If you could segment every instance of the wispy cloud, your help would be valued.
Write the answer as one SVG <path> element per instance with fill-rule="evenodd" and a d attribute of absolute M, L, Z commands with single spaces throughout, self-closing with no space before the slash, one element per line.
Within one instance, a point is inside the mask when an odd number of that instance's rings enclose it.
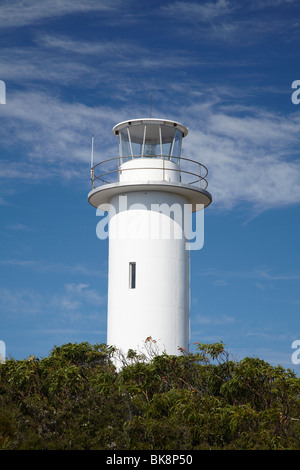
<path fill-rule="evenodd" d="M 27 225 L 20 223 L 16 222 L 18 223 L 11 224 L 13 225 L 8 225 L 7 228 L 9 230 L 20 232 L 29 232 L 33 231 L 33 228 Z"/>
<path fill-rule="evenodd" d="M 59 292 L 53 293 L 45 291 L 43 293 L 33 289 L 9 289 L 4 287 L 0 287 L 0 308 L 2 315 L 9 316 L 13 315 L 14 321 L 22 315 L 34 315 L 41 316 L 50 314 L 54 318 L 60 315 L 67 317 L 76 319 L 85 315 L 94 315 L 95 309 L 97 311 L 103 307 L 105 303 L 105 297 L 101 296 L 98 292 L 87 284 L 82 283 L 66 284 Z"/>
<path fill-rule="evenodd" d="M 43 92 L 16 92 L 2 111 L 2 126 L 0 132 L 2 145 L 10 149 L 12 145 L 24 148 L 26 157 L 21 160 L 19 158 L 14 161 L 2 159 L 0 169 L 0 176 L 7 178 L 34 180 L 52 177 L 76 177 L 83 176 L 81 166 L 76 166 L 76 162 L 86 165 L 88 179 L 88 163 L 90 159 L 90 149 L 91 137 L 101 126 L 107 137 L 107 145 L 113 141 L 113 145 L 108 146 L 107 150 L 113 152 L 116 145 L 111 129 L 121 116 L 115 109 L 103 107 L 90 107 L 80 103 L 68 103 Z M 96 157 L 99 150 L 96 135 L 95 144 Z M 14 139 L 13 145 L 10 137 L 13 131 Z"/>
<path fill-rule="evenodd" d="M 254 280 L 256 285 L 260 281 L 258 287 L 263 288 L 262 281 L 300 281 L 300 271 L 282 272 L 278 273 L 278 269 L 271 267 L 257 267 L 259 268 L 244 270 L 225 270 L 218 268 L 213 268 L 201 269 L 197 274 L 200 276 L 216 278 L 225 282 L 231 279 Z"/>
<path fill-rule="evenodd" d="M 206 106 L 202 103 L 186 109 L 186 121 L 191 132 L 183 145 L 184 155 L 206 164 L 209 170 L 208 180 L 215 204 L 225 209 L 230 210 L 240 204 L 247 203 L 258 213 L 270 208 L 300 203 L 300 178 L 299 135 L 298 130 L 300 122 L 299 114 L 292 114 L 285 116 L 265 112 L 257 108 L 250 108 L 242 113 L 228 110 L 221 110 L 217 102 Z"/>
<path fill-rule="evenodd" d="M 171 16 L 186 20 L 190 20 L 195 21 L 199 20 L 203 22 L 211 21 L 217 18 L 223 17 L 231 12 L 231 8 L 230 3 L 226 0 L 215 0 L 217 1 L 197 2 L 190 2 L 176 1 L 168 4 L 161 7 L 161 11 L 162 11 Z"/>
<path fill-rule="evenodd" d="M 43 20 L 48 20 L 52 18 L 57 18 L 61 16 L 69 15 L 88 12 L 100 12 L 109 11 L 115 8 L 121 2 L 114 0 L 101 0 L 101 2 L 94 0 L 87 0 L 83 2 L 79 0 L 64 0 L 63 2 L 60 0 L 42 0 L 38 2 L 34 0 L 5 0 L 0 7 L 0 27 L 4 28 L 11 27 L 18 27 L 37 23 Z"/>
<path fill-rule="evenodd" d="M 81 41 L 68 36 L 56 36 L 48 34 L 37 37 L 35 41 L 38 47 L 53 65 L 52 70 L 55 70 L 55 62 L 58 54 L 66 59 L 61 61 L 61 65 L 67 64 L 66 73 L 67 76 L 67 67 L 74 67 L 73 76 L 77 69 L 81 73 L 81 66 L 83 72 L 87 75 L 87 68 L 90 67 L 89 76 L 86 76 L 86 86 L 92 83 L 103 82 L 104 80 L 113 81 L 114 86 L 118 86 L 117 77 L 114 76 L 113 71 L 118 71 L 118 77 L 126 71 L 134 70 L 136 75 L 148 70 L 163 69 L 177 69 L 181 67 L 190 68 L 202 64 L 207 64 L 210 59 L 201 57 L 184 50 L 179 49 L 166 51 L 164 47 L 159 46 L 148 48 L 132 40 L 128 40 L 122 43 L 119 41 Z M 94 65 L 100 63 L 102 66 L 100 70 Z M 110 77 L 105 71 L 109 68 L 110 72 Z"/>
<path fill-rule="evenodd" d="M 88 284 L 81 283 L 77 284 L 67 284 L 64 289 L 64 293 L 54 297 L 53 302 L 61 310 L 65 312 L 77 312 L 81 314 L 83 310 L 92 306 L 98 308 L 104 304 L 105 298 L 98 293 L 95 289 L 90 288 Z"/>
<path fill-rule="evenodd" d="M 285 21 L 282 17 L 278 20 L 270 19 L 269 12 L 277 7 L 283 5 L 292 7 L 296 4 L 291 0 L 270 0 L 265 2 L 257 1 L 247 3 L 236 0 L 210 0 L 203 2 L 187 2 L 179 0 L 162 6 L 160 10 L 161 14 L 178 22 L 179 26 L 176 30 L 178 35 L 178 30 L 182 36 L 201 37 L 204 41 L 213 39 L 220 41 L 239 43 L 240 47 L 257 42 L 272 34 L 281 35 L 285 35 L 287 29 L 293 28 L 292 23 Z M 189 23 L 189 29 L 183 26 Z"/>
<path fill-rule="evenodd" d="M 35 42 L 37 46 L 52 50 L 57 52 L 58 50 L 65 51 L 86 56 L 91 56 L 99 58 L 107 58 L 115 60 L 115 58 L 122 58 L 138 54 L 145 54 L 147 49 L 129 40 L 123 43 L 119 41 L 110 41 L 106 40 L 102 41 L 87 41 L 75 39 L 69 36 L 64 35 L 58 36 L 59 35 L 44 34 L 36 37 Z"/>
<path fill-rule="evenodd" d="M 138 89 L 145 90 L 157 85 L 151 72 L 147 81 L 140 79 L 143 73 L 155 71 L 166 72 L 171 71 L 184 76 L 187 70 L 193 70 L 199 66 L 215 66 L 215 59 L 208 54 L 198 54 L 187 48 L 166 49 L 163 45 L 147 46 L 131 39 L 125 41 L 101 39 L 93 40 L 81 40 L 71 35 L 56 35 L 48 33 L 36 33 L 30 43 L 10 46 L 3 46 L 0 51 L 0 62 L 1 78 L 7 82 L 7 103 L 9 103 L 15 88 L 31 91 L 38 87 L 41 91 L 50 87 L 61 95 L 61 90 L 67 86 L 78 87 L 82 90 L 93 90 L 97 98 L 101 90 L 114 94 L 124 93 Z M 220 60 L 219 64 L 228 67 L 233 64 L 233 60 Z"/>
<path fill-rule="evenodd" d="M 196 315 L 193 319 L 193 324 L 195 328 L 198 325 L 208 326 L 217 325 L 225 325 L 235 323 L 235 318 L 231 316 L 224 315 L 220 316 L 210 316 Z"/>
<path fill-rule="evenodd" d="M 244 105 L 243 110 L 222 108 L 222 101 L 194 100 L 194 104 L 189 103 L 193 96 L 185 96 L 186 103 L 181 107 L 176 119 L 185 123 L 190 129 L 189 136 L 183 141 L 183 156 L 199 161 L 208 167 L 209 190 L 213 194 L 214 206 L 231 210 L 241 204 L 247 203 L 258 213 L 270 208 L 300 203 L 300 188 L 299 131 L 300 117 L 296 112 L 286 116 L 268 113 L 252 106 L 248 108 Z M 105 157 L 114 156 L 118 145 L 110 129 L 118 122 L 129 118 L 127 107 L 119 108 L 99 106 L 93 107 L 80 103 L 70 103 L 41 92 L 16 92 L 3 111 L 3 124 L 0 131 L 2 145 L 9 149 L 12 144 L 10 136 L 13 129 L 14 135 L 14 145 L 23 146 L 27 152 L 27 158 L 16 161 L 2 159 L 0 166 L 0 174 L 5 180 L 9 178 L 36 181 L 46 178 L 86 179 L 87 184 L 89 178 L 88 169 L 90 158 L 91 134 L 95 135 L 95 161 L 100 161 Z M 105 140 L 98 141 L 100 128 Z M 172 108 L 168 111 L 176 116 L 176 112 Z M 136 109 L 135 116 L 140 114 Z"/>
<path fill-rule="evenodd" d="M 9 355 L 12 342 L 22 338 L 23 349 L 22 357 L 26 349 L 33 355 L 36 348 L 44 350 L 62 342 L 90 341 L 94 342 L 105 341 L 106 335 L 105 327 L 106 321 L 106 315 L 105 298 L 95 289 L 88 284 L 79 282 L 65 285 L 59 289 L 45 290 L 12 288 L 0 287 L 1 336 L 7 344 L 7 354 Z M 16 352 L 19 347 L 14 347 Z"/>
<path fill-rule="evenodd" d="M 96 277 L 106 277 L 107 273 L 107 266 L 105 266 L 102 271 L 100 265 L 96 269 L 90 266 L 80 264 L 70 265 L 65 264 L 61 263 L 50 263 L 46 261 L 36 260 L 9 259 L 8 259 L 4 260 L 0 260 L 0 265 L 10 267 L 16 268 L 27 269 L 37 272 L 44 273 L 61 273 L 71 275 L 80 275 Z"/>
<path fill-rule="evenodd" d="M 297 0 L 264 0 L 264 3 L 259 0 L 253 0 L 252 2 L 248 4 L 248 8 L 258 9 L 262 9 L 270 7 L 275 7 L 285 5 L 283 6 L 295 5 L 297 2 Z"/>
<path fill-rule="evenodd" d="M 134 102 L 137 91 L 145 96 L 145 104 L 152 91 L 156 92 L 155 113 L 179 120 L 189 127 L 190 132 L 183 144 L 183 156 L 200 161 L 209 168 L 209 190 L 213 195 L 214 206 L 231 210 L 241 204 L 247 203 L 257 212 L 280 206 L 300 203 L 299 114 L 291 113 L 286 116 L 265 111 L 254 105 L 244 105 L 240 97 L 246 91 L 241 84 L 238 90 L 228 86 L 219 87 L 216 94 L 213 84 L 200 83 L 196 76 L 188 76 L 191 69 L 205 62 L 203 57 L 187 50 L 148 48 L 133 41 L 121 43 L 113 40 L 81 41 L 70 36 L 39 33 L 28 46 L 2 48 L 0 54 L 0 66 L 2 77 L 16 84 L 15 88 L 7 87 L 7 105 L 1 108 L 0 136 L 3 155 L 0 164 L 0 177 L 5 181 L 10 179 L 35 182 L 51 178 L 89 182 L 89 167 L 91 144 L 91 134 L 95 134 L 95 162 L 116 155 L 117 142 L 110 129 L 118 122 L 145 114 L 146 107 L 127 105 Z M 184 20 L 199 19 L 207 23 L 230 17 L 231 13 L 242 8 L 239 3 L 228 0 L 219 0 L 199 3 L 178 1 L 162 6 L 160 12 Z M 31 10 L 34 18 L 42 18 L 46 11 L 53 12 L 50 2 L 46 1 L 35 6 L 33 1 L 23 3 L 25 12 L 19 14 L 24 21 Z M 95 91 L 94 105 L 69 99 L 68 86 L 74 87 L 73 94 L 79 90 L 84 102 L 85 92 Z M 152 70 L 171 71 L 167 86 L 156 80 Z M 90 11 L 111 8 L 105 1 L 99 8 L 98 2 L 91 1 L 84 5 Z M 14 2 L 0 7 L 8 18 L 20 2 Z M 68 2 L 69 12 L 84 11 L 78 2 Z M 115 102 L 104 106 L 106 92 L 113 94 Z M 15 161 L 4 155 L 18 148 Z M 138 80 L 140 72 L 149 74 L 148 80 Z M 68 10 L 65 6 L 57 8 L 58 15 Z M 235 100 L 235 105 L 228 106 L 228 99 Z"/>
<path fill-rule="evenodd" d="M 2 318 L 8 316 L 15 319 L 23 315 L 37 315 L 42 313 L 48 304 L 45 300 L 45 295 L 33 289 L 9 289 L 5 287 L 0 287 L 0 309 Z"/>

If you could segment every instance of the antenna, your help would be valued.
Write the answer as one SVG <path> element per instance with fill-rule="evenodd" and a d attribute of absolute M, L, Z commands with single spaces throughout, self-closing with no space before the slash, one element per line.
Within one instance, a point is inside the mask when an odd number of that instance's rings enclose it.
<path fill-rule="evenodd" d="M 92 134 L 92 143 L 91 158 L 91 169 L 93 168 L 94 164 L 94 137 Z"/>
<path fill-rule="evenodd" d="M 93 169 L 94 163 L 94 137 L 92 134 L 92 142 L 91 159 L 91 177 L 92 183 L 93 185 L 94 173 L 94 167 Z"/>
<path fill-rule="evenodd" d="M 150 118 L 152 118 L 152 93 L 150 96 Z"/>

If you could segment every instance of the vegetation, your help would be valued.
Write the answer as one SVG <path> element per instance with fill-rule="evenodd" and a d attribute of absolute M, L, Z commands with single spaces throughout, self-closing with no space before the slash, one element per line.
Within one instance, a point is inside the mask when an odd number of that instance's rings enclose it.
<path fill-rule="evenodd" d="M 114 349 L 103 344 L 95 345 L 80 343 L 54 347 L 49 356 L 42 359 L 34 357 L 24 360 L 9 360 L 4 364 L 0 364 L 0 449 L 46 449 L 165 450 L 242 449 L 246 450 L 263 449 L 300 449 L 300 380 L 292 371 L 273 366 L 257 358 L 246 358 L 239 362 L 230 361 L 222 343 L 206 344 L 197 343 L 197 354 L 184 354 L 180 357 L 152 354 L 150 359 L 131 350 L 123 361 L 123 369 L 117 370 L 113 364 Z"/>

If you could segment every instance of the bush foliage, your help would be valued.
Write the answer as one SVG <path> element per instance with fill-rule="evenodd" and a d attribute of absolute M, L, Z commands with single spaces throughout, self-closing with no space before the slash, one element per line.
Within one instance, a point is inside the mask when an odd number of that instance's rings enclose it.
<path fill-rule="evenodd" d="M 40 359 L 33 357 L 23 360 L 7 360 L 5 364 L 0 364 L 0 449 L 14 450 L 39 449 L 152 450 L 199 450 L 210 449 L 251 450 L 300 449 L 300 380 L 291 370 L 285 370 L 280 366 L 274 367 L 262 360 L 248 357 L 238 362 L 230 361 L 222 343 L 208 344 L 197 343 L 197 353 L 174 356 L 152 354 L 150 359 L 131 350 L 123 360 L 123 367 L 118 369 L 114 365 L 115 349 L 104 344 L 70 343 L 53 349 L 48 357 Z"/>

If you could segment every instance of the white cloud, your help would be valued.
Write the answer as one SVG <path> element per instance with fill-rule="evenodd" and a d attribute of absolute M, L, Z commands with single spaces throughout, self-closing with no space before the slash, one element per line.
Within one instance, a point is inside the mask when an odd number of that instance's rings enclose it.
<path fill-rule="evenodd" d="M 48 34 L 44 34 L 37 37 L 35 41 L 38 46 L 49 50 L 50 49 L 57 52 L 59 50 L 74 54 L 81 54 L 86 57 L 92 55 L 95 59 L 101 57 L 110 58 L 124 58 L 138 54 L 144 55 L 147 50 L 138 44 L 128 40 L 126 42 L 120 43 L 120 41 L 87 41 L 75 39 L 69 36 L 62 36 Z"/>
<path fill-rule="evenodd" d="M 215 0 L 217 1 L 197 2 L 190 2 L 176 1 L 169 4 L 161 7 L 161 10 L 171 16 L 186 20 L 187 19 L 194 21 L 194 20 L 207 21 L 211 21 L 224 16 L 230 13 L 230 3 L 226 0 Z"/>
<path fill-rule="evenodd" d="M 70 265 L 65 264 L 61 263 L 50 263 L 46 261 L 36 260 L 7 259 L 5 260 L 0 260 L 0 265 L 5 266 L 16 268 L 29 269 L 36 272 L 43 273 L 61 273 L 71 275 L 80 275 L 96 277 L 107 277 L 107 265 L 101 271 L 101 267 L 99 265 L 96 269 L 89 266 L 80 264 Z"/>
<path fill-rule="evenodd" d="M 73 283 L 74 284 L 67 284 L 64 289 L 66 291 L 61 295 L 55 297 L 55 302 L 60 306 L 62 310 L 78 310 L 83 308 L 88 305 L 101 306 L 104 302 L 104 298 L 94 289 L 89 288 L 89 285 L 81 283 L 77 284 Z"/>
<path fill-rule="evenodd" d="M 1 145 L 4 150 L 0 164 L 0 176 L 4 180 L 10 179 L 37 182 L 50 178 L 84 181 L 89 185 L 89 167 L 91 148 L 91 136 L 95 134 L 95 163 L 117 155 L 117 141 L 111 130 L 116 123 L 145 113 L 140 107 L 121 105 L 124 95 L 134 97 L 139 80 L 131 78 L 132 65 L 147 73 L 150 68 L 177 67 L 181 62 L 194 64 L 188 55 L 185 59 L 182 53 L 168 55 L 162 51 L 157 54 L 136 44 L 121 44 L 113 41 L 81 42 L 65 36 L 48 35 L 37 37 L 38 47 L 8 48 L 1 51 L 0 67 L 2 72 L 20 85 L 13 90 L 7 85 L 7 104 L 1 108 L 2 124 L 0 128 Z M 190 133 L 183 143 L 183 156 L 199 161 L 208 167 L 208 190 L 212 193 L 214 206 L 229 210 L 247 202 L 256 212 L 300 202 L 299 113 L 293 113 L 286 116 L 268 112 L 252 105 L 244 106 L 235 95 L 238 91 L 230 87 L 218 89 L 218 93 L 213 91 L 213 85 L 208 86 L 188 77 L 169 81 L 167 87 L 159 86 L 151 74 L 149 80 L 139 82 L 139 91 L 150 97 L 151 86 L 156 94 L 154 106 L 157 114 L 168 118 L 164 111 L 168 101 L 169 116 L 189 126 Z M 117 104 L 105 106 L 96 98 L 94 106 L 62 98 L 60 87 L 71 83 L 82 97 L 87 89 L 91 90 L 100 83 L 103 90 L 113 90 L 114 98 L 121 97 Z M 217 16 L 231 8 L 231 2 L 207 2 L 201 5 L 189 3 L 188 8 L 206 9 L 206 17 Z M 101 57 L 101 67 L 93 65 L 92 55 L 98 52 Z M 16 159 L 5 158 L 5 150 L 17 149 Z M 175 9 L 183 7 L 183 2 L 176 2 L 168 7 Z M 111 54 L 117 60 L 106 67 Z M 225 106 L 221 99 L 235 104 Z M 77 54 L 85 52 L 84 61 Z M 114 73 L 120 65 L 119 73 Z"/>
<path fill-rule="evenodd" d="M 24 89 L 28 92 L 33 90 L 39 86 L 41 90 L 52 88 L 53 94 L 62 87 L 69 86 L 78 87 L 82 90 L 95 90 L 95 97 L 99 96 L 97 88 L 105 89 L 112 93 L 121 91 L 123 95 L 128 88 L 132 88 L 136 85 L 145 87 L 150 86 L 148 82 L 143 85 L 137 78 L 145 71 L 154 70 L 163 70 L 194 67 L 208 61 L 193 54 L 177 49 L 173 51 L 166 51 L 164 47 L 150 48 L 144 47 L 133 41 L 109 41 L 105 40 L 83 41 L 64 35 L 38 34 L 34 39 L 33 44 L 20 46 L 2 47 L 0 53 L 0 62 L 1 78 L 6 82 L 7 104 L 13 98 L 12 91 L 15 87 Z"/>
<path fill-rule="evenodd" d="M 208 167 L 208 190 L 212 193 L 214 207 L 231 210 L 246 202 L 257 213 L 273 208 L 300 203 L 300 167 L 299 150 L 300 137 L 298 132 L 300 121 L 299 113 L 292 113 L 286 116 L 263 111 L 254 107 L 243 107 L 243 112 L 238 109 L 223 108 L 217 100 L 199 102 L 200 98 L 191 106 L 188 102 L 191 97 L 186 96 L 187 104 L 181 107 L 177 120 L 181 121 L 189 127 L 189 134 L 183 143 L 183 156 L 200 162 Z M 3 110 L 3 124 L 0 131 L 2 146 L 9 148 L 12 144 L 10 135 L 14 134 L 14 145 L 23 146 L 27 151 L 27 157 L 14 161 L 2 159 L 0 166 L 0 176 L 5 179 L 37 181 L 47 178 L 81 179 L 89 183 L 89 167 L 91 147 L 91 135 L 95 134 L 95 163 L 116 155 L 117 149 L 117 141 L 111 130 L 114 124 L 129 118 L 126 107 L 120 108 L 99 106 L 93 107 L 80 103 L 68 103 L 42 92 L 16 92 Z M 140 113 L 136 111 L 132 115 Z"/>
<path fill-rule="evenodd" d="M 262 3 L 261 0 L 255 0 L 250 3 L 249 1 L 249 8 L 261 9 L 269 7 L 274 7 L 284 5 L 286 6 L 291 5 L 295 3 L 298 3 L 294 0 L 264 0 Z"/>
<path fill-rule="evenodd" d="M 33 231 L 33 228 L 27 225 L 17 222 L 13 224 L 7 226 L 7 229 L 10 230 L 20 232 L 29 232 Z"/>
<path fill-rule="evenodd" d="M 52 85 L 53 90 L 56 90 L 58 85 L 63 86 L 81 82 L 85 87 L 93 76 L 94 84 L 100 81 L 106 75 L 102 70 L 102 73 L 96 71 L 91 64 L 86 64 L 82 62 L 77 62 L 71 58 L 58 57 L 54 54 L 45 52 L 34 47 L 26 48 L 2 48 L 0 55 L 0 59 L 1 77 L 6 81 L 6 93 L 7 103 L 10 102 L 14 88 L 13 84 L 30 91 L 37 83 L 43 82 L 42 90 L 46 83 Z"/>
<path fill-rule="evenodd" d="M 162 6 L 160 12 L 162 15 L 172 19 L 177 23 L 178 27 L 174 29 L 177 35 L 187 36 L 193 39 L 201 37 L 203 42 L 214 40 L 227 43 L 238 43 L 240 47 L 261 41 L 271 34 L 278 36 L 285 37 L 288 30 L 293 30 L 294 26 L 289 20 L 286 20 L 281 14 L 280 19 L 273 19 L 270 21 L 269 11 L 285 4 L 286 8 L 294 5 L 293 0 L 276 0 L 244 2 L 237 0 L 221 0 L 198 2 L 187 2 L 178 0 Z M 185 27 L 188 22 L 189 27 Z"/>
<path fill-rule="evenodd" d="M 42 292 L 32 289 L 9 289 L 4 287 L 0 287 L 0 309 L 3 315 L 14 317 L 15 321 L 22 315 L 51 316 L 55 318 L 62 315 L 65 317 L 78 318 L 89 315 L 94 311 L 100 309 L 105 304 L 105 297 L 101 296 L 98 292 L 87 284 L 79 283 L 65 285 L 61 292 L 53 294 L 48 292 Z"/>
<path fill-rule="evenodd" d="M 109 11 L 115 8 L 120 2 L 115 0 L 86 0 L 83 2 L 80 0 L 39 0 L 38 2 L 34 0 L 5 0 L 0 7 L 0 27 L 16 27 L 28 25 L 53 18 L 57 18 L 61 16 L 89 12 L 97 12 Z"/>
<path fill-rule="evenodd" d="M 226 286 L 229 284 L 223 279 L 218 279 L 214 281 L 214 285 L 219 286 Z"/>
<path fill-rule="evenodd" d="M 209 325 L 207 326 L 214 325 L 223 325 L 235 323 L 235 318 L 231 316 L 224 315 L 219 317 L 215 316 L 211 316 L 195 315 L 192 320 L 194 326 L 199 325 Z"/>
<path fill-rule="evenodd" d="M 67 284 L 57 291 L 43 291 L 35 289 L 25 289 L 0 287 L 1 336 L 9 348 L 13 342 L 21 338 L 22 348 L 28 349 L 32 355 L 32 348 L 45 349 L 61 342 L 92 341 L 98 341 L 105 338 L 106 334 L 105 328 L 106 316 L 105 299 L 94 289 L 87 284 L 81 283 Z"/>
<path fill-rule="evenodd" d="M 222 281 L 226 282 L 230 279 L 235 279 L 252 280 L 257 282 L 261 281 L 257 287 L 262 287 L 262 281 L 296 281 L 300 280 L 300 271 L 282 272 L 278 273 L 278 268 L 272 267 L 259 267 L 255 268 L 242 271 L 243 270 L 225 270 L 217 268 L 212 268 L 202 269 L 196 274 L 201 276 L 208 277 L 217 278 L 217 280 L 222 279 Z"/>
<path fill-rule="evenodd" d="M 193 53 L 177 48 L 173 50 L 162 47 L 145 47 L 134 41 L 128 40 L 123 42 L 110 40 L 83 41 L 64 35 L 42 34 L 35 38 L 35 47 L 18 48 L 2 50 L 3 58 L 1 64 L 2 76 L 13 77 L 14 72 L 17 77 L 21 67 L 24 77 L 39 79 L 59 81 L 63 84 L 82 79 L 82 86 L 88 87 L 107 82 L 108 85 L 124 89 L 124 73 L 128 76 L 128 71 L 134 71 L 134 76 L 130 73 L 130 79 L 136 81 L 135 75 L 144 71 L 159 69 L 177 69 L 181 67 L 187 68 L 213 61 L 198 56 Z M 122 81 L 120 84 L 120 74 L 122 74 Z M 29 67 L 25 66 L 28 61 Z M 11 59 L 15 56 L 15 60 Z"/>
<path fill-rule="evenodd" d="M 292 114 L 285 116 L 263 112 L 259 108 L 255 109 L 251 108 L 244 114 L 220 111 L 218 105 L 194 107 L 186 111 L 190 132 L 183 144 L 184 156 L 197 160 L 206 165 L 209 171 L 208 178 L 209 183 L 208 190 L 212 193 L 214 205 L 229 210 L 247 202 L 257 212 L 292 204 L 300 204 L 300 185 L 299 130 L 300 118 L 298 114 Z"/>
<path fill-rule="evenodd" d="M 0 305 L 1 315 L 5 316 L 13 314 L 17 316 L 22 315 L 32 315 L 40 313 L 43 309 L 43 296 L 39 293 L 33 290 L 19 289 L 11 290 L 4 287 L 0 287 Z"/>
<path fill-rule="evenodd" d="M 95 133 L 95 158 L 100 150 L 107 154 L 114 152 L 117 147 L 117 142 L 111 129 L 121 116 L 116 110 L 99 106 L 94 108 L 78 103 L 69 103 L 61 101 L 57 98 L 41 92 L 16 92 L 2 111 L 3 123 L 0 132 L 2 145 L 9 149 L 12 145 L 18 146 L 19 152 L 21 147 L 27 149 L 27 156 L 21 160 L 18 156 L 14 161 L 2 159 L 0 166 L 0 175 L 4 178 L 22 179 L 33 181 L 51 177 L 66 178 L 79 178 L 89 179 L 89 166 L 91 147 L 91 136 Z M 100 128 L 107 135 L 105 142 L 98 142 Z M 79 164 L 84 164 L 85 174 Z M 11 138 L 14 134 L 13 143 Z"/>

